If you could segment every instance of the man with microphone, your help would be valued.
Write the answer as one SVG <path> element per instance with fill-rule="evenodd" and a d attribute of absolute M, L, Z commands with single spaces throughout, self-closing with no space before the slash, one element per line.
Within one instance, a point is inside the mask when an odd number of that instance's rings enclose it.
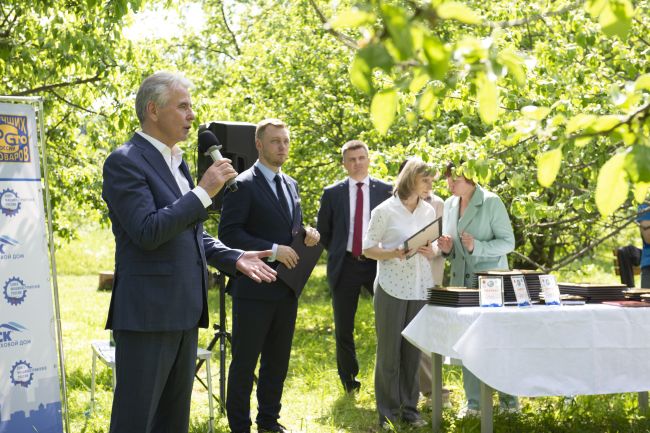
<path fill-rule="evenodd" d="M 284 433 L 288 430 L 278 422 L 284 382 L 287 374 L 298 304 L 297 296 L 288 285 L 279 279 L 274 282 L 255 284 L 240 276 L 229 280 L 229 290 L 232 297 L 232 359 L 229 370 L 226 408 L 230 428 L 233 433 L 249 433 L 252 423 L 250 417 L 250 402 L 255 368 L 260 358 L 259 379 L 257 385 L 258 412 L 256 420 L 258 432 Z M 282 172 L 281 168 L 288 158 L 290 143 L 289 129 L 281 120 L 267 118 L 257 125 L 255 136 L 258 159 L 253 166 L 237 177 L 237 192 L 225 191 L 218 236 L 228 245 L 237 248 L 270 250 L 274 252 L 268 260 L 274 268 L 279 262 L 290 269 L 295 267 L 300 259 L 294 249 L 290 247 L 293 237 L 302 231 L 302 214 L 296 181 Z M 319 233 L 313 228 L 306 228 L 305 245 L 314 247 L 319 241 Z"/>
<path fill-rule="evenodd" d="M 240 273 L 254 284 L 275 281 L 275 272 L 260 259 L 272 255 L 271 251 L 244 251 L 231 249 L 204 232 L 202 222 L 208 218 L 206 208 L 225 182 L 237 175 L 228 160 L 219 160 L 207 169 L 196 188 L 177 144 L 187 138 L 194 119 L 189 91 L 191 83 L 180 75 L 161 72 L 144 79 L 136 96 L 136 112 L 142 128 L 126 143 L 111 153 L 104 164 L 103 198 L 107 204 L 116 244 L 114 283 L 106 328 L 112 329 L 116 343 L 116 383 L 110 427 L 110 433 L 188 433 L 190 401 L 197 351 L 198 327 L 208 327 L 206 262 L 231 275 Z"/>

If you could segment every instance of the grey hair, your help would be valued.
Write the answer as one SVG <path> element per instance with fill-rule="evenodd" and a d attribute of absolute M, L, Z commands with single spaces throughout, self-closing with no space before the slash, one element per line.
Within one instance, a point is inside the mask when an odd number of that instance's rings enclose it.
<path fill-rule="evenodd" d="M 136 113 L 141 126 L 144 122 L 147 106 L 150 101 L 158 106 L 162 107 L 166 105 L 169 98 L 170 90 L 180 87 L 187 89 L 191 88 L 193 85 L 191 81 L 180 74 L 167 72 L 157 72 L 145 79 L 138 90 L 136 97 L 135 104 Z"/>

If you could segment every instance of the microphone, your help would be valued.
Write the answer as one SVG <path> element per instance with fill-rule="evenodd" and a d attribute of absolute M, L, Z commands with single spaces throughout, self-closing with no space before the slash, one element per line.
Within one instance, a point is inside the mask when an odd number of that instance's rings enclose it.
<path fill-rule="evenodd" d="M 212 160 L 216 162 L 224 159 L 220 151 L 222 147 L 219 140 L 213 132 L 209 130 L 205 130 L 198 135 L 198 150 L 206 156 L 210 156 Z M 226 181 L 225 186 L 230 192 L 234 192 L 238 189 L 235 177 Z"/>

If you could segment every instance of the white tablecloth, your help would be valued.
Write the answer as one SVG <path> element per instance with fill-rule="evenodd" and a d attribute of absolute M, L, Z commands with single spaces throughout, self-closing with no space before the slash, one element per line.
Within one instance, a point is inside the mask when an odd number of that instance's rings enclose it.
<path fill-rule="evenodd" d="M 426 353 L 435 353 L 461 359 L 464 365 L 485 383 L 495 389 L 519 396 L 541 396 L 637 392 L 650 390 L 650 308 L 626 308 L 595 304 L 580 306 L 534 306 L 530 308 L 509 307 L 497 308 L 454 308 L 426 305 L 403 332 L 404 337 Z"/>

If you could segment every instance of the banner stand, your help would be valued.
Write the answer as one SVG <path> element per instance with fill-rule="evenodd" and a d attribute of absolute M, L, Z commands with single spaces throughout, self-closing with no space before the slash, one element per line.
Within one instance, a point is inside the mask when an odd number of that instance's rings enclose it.
<path fill-rule="evenodd" d="M 63 418 L 63 424 L 67 433 L 71 433 L 70 429 L 67 396 L 67 389 L 63 345 L 62 331 L 57 276 L 52 218 L 47 157 L 47 150 L 45 140 L 44 109 L 44 97 L 24 97 L 0 96 L 0 103 L 17 104 L 24 104 L 33 107 L 37 118 L 36 132 L 38 139 L 39 155 L 42 166 L 42 179 L 45 192 L 45 203 L 49 250 L 50 273 L 52 285 L 52 296 L 54 312 L 54 325 L 56 336 L 56 346 L 58 354 L 59 378 L 59 392 L 62 404 L 61 411 Z M 2 418 L 0 418 L 0 431 L 2 431 Z M 34 373 L 30 372 L 33 378 Z"/>

